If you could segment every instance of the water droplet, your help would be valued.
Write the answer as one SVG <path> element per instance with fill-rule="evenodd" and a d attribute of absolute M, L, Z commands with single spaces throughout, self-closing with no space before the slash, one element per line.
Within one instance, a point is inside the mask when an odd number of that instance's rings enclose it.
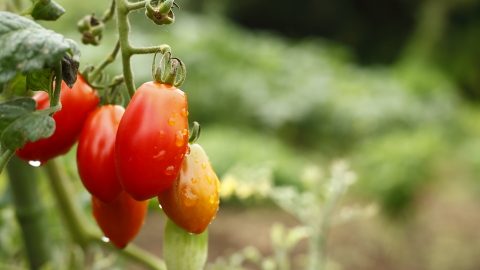
<path fill-rule="evenodd" d="M 170 126 L 174 126 L 176 122 L 174 117 L 173 116 L 168 119 L 168 123 Z"/>
<path fill-rule="evenodd" d="M 189 113 L 186 108 L 182 108 L 181 113 L 182 116 L 187 117 Z"/>
<path fill-rule="evenodd" d="M 162 131 L 159 131 L 160 137 L 163 137 L 165 135 L 165 131 L 164 130 L 160 130 Z"/>
<path fill-rule="evenodd" d="M 212 193 L 212 195 L 210 195 L 209 199 L 209 203 L 212 204 L 216 203 L 215 202 L 215 197 Z"/>
<path fill-rule="evenodd" d="M 35 160 L 30 160 L 28 163 L 29 165 L 33 167 L 37 167 L 41 166 L 41 161 Z"/>
<path fill-rule="evenodd" d="M 177 130 L 175 143 L 177 147 L 182 147 L 185 143 L 185 139 L 184 141 L 185 136 L 182 131 L 178 131 Z"/>
<path fill-rule="evenodd" d="M 173 175 L 175 170 L 175 167 L 172 165 L 168 166 L 165 170 L 165 174 L 168 175 Z"/>
<path fill-rule="evenodd" d="M 155 159 L 163 159 L 166 153 L 166 151 L 164 150 L 162 150 L 158 152 L 152 157 Z"/>
<path fill-rule="evenodd" d="M 108 237 L 104 236 L 101 237 L 101 241 L 102 241 L 106 243 L 110 242 L 110 239 Z"/>
<path fill-rule="evenodd" d="M 158 204 L 158 207 L 161 209 L 163 209 L 161 204 Z"/>
<path fill-rule="evenodd" d="M 191 187 L 187 185 L 184 185 L 181 189 L 181 194 L 183 198 L 183 203 L 186 207 L 190 207 L 196 204 L 197 200 L 197 195 L 193 192 Z"/>

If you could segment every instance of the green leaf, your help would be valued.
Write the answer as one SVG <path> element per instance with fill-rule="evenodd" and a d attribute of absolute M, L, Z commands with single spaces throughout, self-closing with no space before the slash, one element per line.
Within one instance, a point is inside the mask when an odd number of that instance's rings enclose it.
<path fill-rule="evenodd" d="M 180 228 L 167 218 L 163 246 L 163 252 L 167 267 L 167 269 L 184 270 L 199 270 L 203 269 L 206 262 L 208 250 L 208 235 L 207 231 L 197 235 L 191 234 Z"/>
<path fill-rule="evenodd" d="M 2 92 L 6 98 L 16 96 L 23 96 L 27 90 L 25 76 L 21 74 L 17 74 L 16 76 L 7 83 L 4 84 L 2 88 Z"/>
<path fill-rule="evenodd" d="M 21 98 L 13 100 L 0 104 L 0 133 L 9 125 L 13 122 L 18 118 L 31 112 L 35 110 L 36 104 L 34 100 L 30 98 Z"/>
<path fill-rule="evenodd" d="M 26 86 L 28 90 L 35 91 L 47 91 L 50 95 L 51 93 L 51 88 L 53 77 L 53 73 L 51 69 L 44 69 L 42 70 L 34 71 L 27 74 L 26 82 Z"/>
<path fill-rule="evenodd" d="M 19 73 L 26 74 L 31 72 L 53 67 L 62 60 L 66 53 L 72 54 L 76 54 L 78 51 L 74 42 L 65 38 L 61 35 L 50 30 L 44 28 L 35 22 L 12 13 L 0 11 L 0 84 L 6 83 Z"/>
<path fill-rule="evenodd" d="M 33 142 L 43 138 L 46 138 L 52 135 L 55 129 L 55 122 L 52 117 L 46 115 L 30 113 L 25 115 L 18 118 L 11 124 L 1 133 L 0 140 L 2 147 L 4 147 L 11 150 L 15 150 L 22 147 L 25 143 L 29 142 Z"/>
<path fill-rule="evenodd" d="M 41 20 L 54 21 L 56 20 L 65 13 L 65 9 L 60 5 L 54 1 L 50 0 L 37 0 L 33 5 L 31 13 L 31 16 L 36 20 Z"/>

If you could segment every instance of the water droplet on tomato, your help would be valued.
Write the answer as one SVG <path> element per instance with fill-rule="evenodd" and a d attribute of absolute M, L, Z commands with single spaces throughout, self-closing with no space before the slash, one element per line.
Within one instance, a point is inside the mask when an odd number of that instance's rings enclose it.
<path fill-rule="evenodd" d="M 155 159 L 163 159 L 165 157 L 166 151 L 164 150 L 160 150 L 162 151 L 158 151 L 153 157 Z"/>
<path fill-rule="evenodd" d="M 216 203 L 215 202 L 215 197 L 212 193 L 212 195 L 210 195 L 209 199 L 209 203 L 212 204 Z"/>
<path fill-rule="evenodd" d="M 184 185 L 181 189 L 181 193 L 183 204 L 187 207 L 191 207 L 196 204 L 198 198 L 196 194 L 193 191 L 190 185 Z"/>
<path fill-rule="evenodd" d="M 28 164 L 33 167 L 37 167 L 41 166 L 41 161 L 34 160 L 30 160 L 29 162 L 28 160 Z"/>
<path fill-rule="evenodd" d="M 166 167 L 165 172 L 166 175 L 173 175 L 175 170 L 175 167 L 173 165 L 169 165 L 171 166 Z"/>
<path fill-rule="evenodd" d="M 104 236 L 101 237 L 101 241 L 102 241 L 106 243 L 110 242 L 110 239 L 108 237 Z"/>
<path fill-rule="evenodd" d="M 173 126 L 174 126 L 176 122 L 174 117 L 173 116 L 169 118 L 168 121 L 168 125 Z"/>
<path fill-rule="evenodd" d="M 211 184 L 212 184 L 212 178 L 211 177 L 207 175 L 206 178 L 208 183 Z"/>
<path fill-rule="evenodd" d="M 186 108 L 182 108 L 181 113 L 182 116 L 187 117 L 189 113 Z"/>
<path fill-rule="evenodd" d="M 182 131 L 177 131 L 176 136 L 175 143 L 177 147 L 182 147 L 185 143 L 185 139 L 184 141 L 185 136 Z"/>

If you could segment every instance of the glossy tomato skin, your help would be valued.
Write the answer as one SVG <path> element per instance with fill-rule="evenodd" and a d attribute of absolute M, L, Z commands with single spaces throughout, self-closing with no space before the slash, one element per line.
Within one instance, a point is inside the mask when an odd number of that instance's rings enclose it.
<path fill-rule="evenodd" d="M 148 201 L 136 201 L 131 196 L 124 192 L 121 192 L 113 202 L 105 203 L 93 196 L 92 197 L 92 209 L 93 215 L 97 223 L 105 235 L 117 248 L 125 248 L 129 242 L 134 239 L 143 225 L 147 211 Z"/>
<path fill-rule="evenodd" d="M 124 190 L 137 200 L 145 200 L 156 196 L 163 191 L 169 188 L 177 177 L 182 162 L 188 146 L 188 114 L 187 99 L 185 93 L 172 86 L 151 82 L 147 82 L 138 88 L 127 108 L 118 128 L 115 153 L 117 170 Z"/>
<path fill-rule="evenodd" d="M 114 152 L 115 148 L 115 139 L 118 126 L 124 112 L 124 108 L 118 105 L 105 105 L 94 110 L 86 120 L 79 139 L 77 150 L 77 167 L 82 182 L 88 191 L 98 199 L 106 203 L 114 200 L 122 190 L 120 182 L 116 172 Z"/>
<path fill-rule="evenodd" d="M 48 138 L 42 139 L 35 142 L 30 142 L 16 152 L 17 156 L 27 161 L 33 160 L 42 162 L 43 163 L 54 157 L 64 154 L 71 148 L 76 141 L 82 129 L 84 122 L 91 111 L 95 109 L 99 102 L 99 98 L 96 93 L 84 80 L 79 74 L 76 82 L 71 90 L 63 81 L 62 84 L 60 98 L 62 109 L 53 115 L 56 126 L 53 135 Z M 39 110 L 48 108 L 50 103 L 48 93 L 41 91 L 34 93 L 33 99 L 37 102 L 36 108 Z"/>
<path fill-rule="evenodd" d="M 205 152 L 201 146 L 197 144 L 190 145 L 190 151 L 185 157 L 178 178 L 174 183 L 171 188 L 159 195 L 158 199 L 166 215 L 176 224 L 189 232 L 198 234 L 203 232 L 215 217 L 219 207 L 219 188 L 220 184 L 217 176 L 212 168 L 208 158 Z"/>

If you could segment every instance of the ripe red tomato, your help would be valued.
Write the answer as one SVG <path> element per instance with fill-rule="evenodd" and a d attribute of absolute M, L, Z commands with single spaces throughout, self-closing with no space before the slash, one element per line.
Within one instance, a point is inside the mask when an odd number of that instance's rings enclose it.
<path fill-rule="evenodd" d="M 181 168 L 178 180 L 175 181 L 171 188 L 159 195 L 158 198 L 163 210 L 168 217 L 179 226 L 189 232 L 198 234 L 204 231 L 215 216 L 219 207 L 219 188 L 220 184 L 218 178 L 215 173 L 203 148 L 197 144 L 190 145 L 190 152 L 186 155 Z"/>
<path fill-rule="evenodd" d="M 122 190 L 120 182 L 116 172 L 114 157 L 115 142 L 115 138 L 118 126 L 124 112 L 124 108 L 118 105 L 106 105 L 96 109 L 90 114 L 85 123 L 79 139 L 77 150 L 77 166 L 80 177 L 87 190 L 98 199 L 104 202 L 110 202 L 114 200 Z"/>
<path fill-rule="evenodd" d="M 97 223 L 105 235 L 117 248 L 124 248 L 138 233 L 144 222 L 147 211 L 148 201 L 137 201 L 125 192 L 121 192 L 113 202 L 105 203 L 93 196 L 92 197 L 92 209 L 93 215 Z"/>
<path fill-rule="evenodd" d="M 152 82 L 147 82 L 138 88 L 127 108 L 118 128 L 115 153 L 117 170 L 124 190 L 137 200 L 145 200 L 156 196 L 163 191 L 169 188 L 177 177 L 182 162 L 188 146 L 188 114 L 187 99 L 185 93 L 173 86 Z"/>
<path fill-rule="evenodd" d="M 63 108 L 52 116 L 55 121 L 56 127 L 53 135 L 48 138 L 42 139 L 35 142 L 30 142 L 16 152 L 19 157 L 28 161 L 39 161 L 43 163 L 54 157 L 64 154 L 72 147 L 81 131 L 84 122 L 90 112 L 97 106 L 99 99 L 96 93 L 84 80 L 79 74 L 77 80 L 71 90 L 63 81 L 62 83 L 60 100 Z M 34 94 L 33 98 L 37 104 L 37 110 L 45 109 L 49 107 L 49 97 L 46 92 L 40 91 Z"/>

